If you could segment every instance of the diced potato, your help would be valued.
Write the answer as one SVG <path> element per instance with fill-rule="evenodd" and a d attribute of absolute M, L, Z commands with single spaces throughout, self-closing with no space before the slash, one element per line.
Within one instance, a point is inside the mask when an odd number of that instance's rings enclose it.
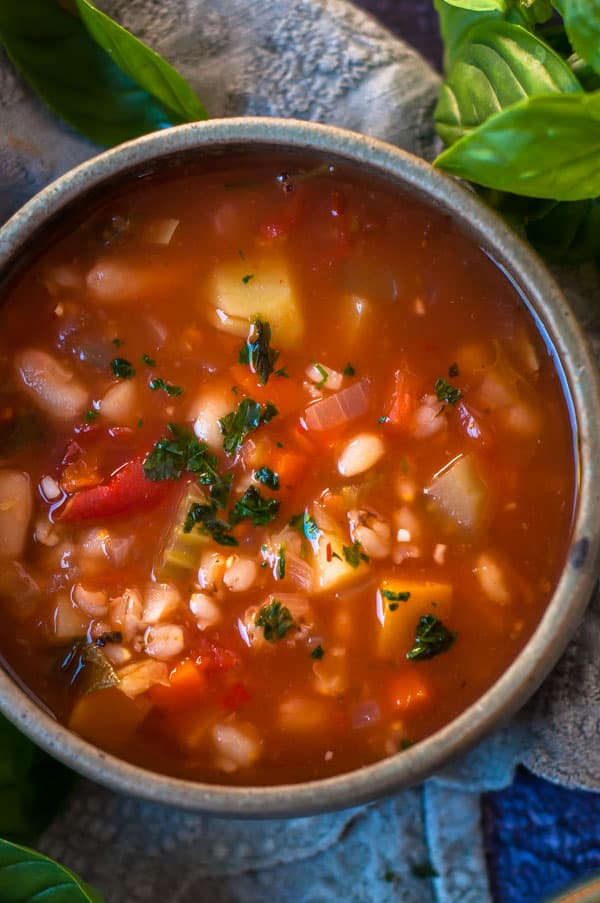
<path fill-rule="evenodd" d="M 432 614 L 444 621 L 452 611 L 453 588 L 450 584 L 411 579 L 403 580 L 395 578 L 381 582 L 377 595 L 377 615 L 381 625 L 377 643 L 377 656 L 385 658 L 403 658 L 414 644 L 415 631 L 420 618 L 425 615 Z M 395 594 L 409 594 L 408 600 L 394 599 Z"/>
<path fill-rule="evenodd" d="M 26 473 L 15 470 L 3 469 L 0 473 L 0 557 L 12 559 L 19 557 L 24 551 L 32 509 L 32 491 L 30 478 Z"/>
<path fill-rule="evenodd" d="M 315 676 L 314 687 L 321 694 L 327 696 L 337 696 L 345 692 L 348 686 L 349 678 L 348 660 L 345 648 L 333 646 L 327 649 L 325 655 L 313 663 L 313 672 Z"/>
<path fill-rule="evenodd" d="M 313 585 L 313 592 L 318 593 L 335 590 L 354 580 L 364 578 L 369 569 L 369 564 L 361 560 L 356 568 L 349 564 L 343 553 L 343 545 L 350 545 L 350 540 L 339 533 L 331 531 L 321 531 L 318 540 L 314 560 L 315 579 Z"/>
<path fill-rule="evenodd" d="M 488 496 L 487 487 L 480 474 L 474 454 L 466 454 L 456 458 L 433 478 L 430 484 L 425 490 L 425 494 L 435 502 L 439 509 L 465 529 L 474 530 L 481 526 Z"/>
<path fill-rule="evenodd" d="M 332 714 L 330 704 L 325 700 L 320 700 L 310 696 L 293 696 L 282 701 L 278 707 L 278 722 L 281 729 L 286 733 L 303 735 L 309 740 L 325 731 L 330 723 Z"/>
<path fill-rule="evenodd" d="M 3 610 L 8 610 L 12 616 L 19 620 L 27 620 L 35 611 L 41 598 L 41 589 L 35 580 L 18 561 L 4 561 L 0 569 L 0 600 Z"/>
<path fill-rule="evenodd" d="M 110 688 L 79 697 L 74 706 L 69 721 L 69 728 L 89 741 L 109 750 L 117 750 L 129 742 L 152 708 L 151 702 L 144 698 L 130 699 L 116 688 Z"/>
<path fill-rule="evenodd" d="M 57 601 L 54 611 L 53 621 L 54 633 L 55 638 L 60 641 L 72 639 L 85 635 L 89 625 L 90 617 L 73 603 L 68 596 L 60 596 Z"/>
<path fill-rule="evenodd" d="M 304 330 L 304 321 L 287 265 L 282 257 L 271 255 L 251 262 L 238 258 L 219 264 L 213 273 L 213 285 L 210 300 L 214 310 L 210 315 L 211 322 L 218 328 L 246 338 L 251 319 L 257 316 L 270 323 L 274 348 L 291 348 L 300 344 Z"/>

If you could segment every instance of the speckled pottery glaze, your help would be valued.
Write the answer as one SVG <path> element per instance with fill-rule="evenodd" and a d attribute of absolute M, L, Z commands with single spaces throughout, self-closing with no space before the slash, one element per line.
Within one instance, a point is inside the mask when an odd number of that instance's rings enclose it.
<path fill-rule="evenodd" d="M 600 490 L 600 388 L 598 373 L 579 328 L 558 286 L 532 251 L 467 188 L 405 152 L 374 139 L 332 127 L 291 120 L 244 118 L 195 123 L 145 136 L 100 155 L 68 172 L 33 198 L 0 229 L 0 287 L 38 241 L 44 241 L 63 218 L 100 195 L 114 191 L 120 182 L 148 174 L 164 165 L 254 153 L 327 160 L 382 179 L 450 215 L 465 233 L 490 255 L 517 287 L 553 353 L 571 408 L 578 458 L 578 491 L 571 546 L 560 580 L 538 628 L 517 659 L 487 693 L 446 727 L 407 750 L 366 767 L 325 780 L 272 787 L 234 787 L 197 783 L 153 773 L 103 752 L 65 728 L 29 696 L 12 675 L 0 668 L 0 710 L 36 743 L 80 773 L 121 792 L 213 814 L 254 817 L 297 816 L 358 805 L 423 780 L 469 748 L 518 709 L 528 699 L 557 660 L 584 613 L 596 579 L 600 552 L 600 520 L 597 516 Z"/>

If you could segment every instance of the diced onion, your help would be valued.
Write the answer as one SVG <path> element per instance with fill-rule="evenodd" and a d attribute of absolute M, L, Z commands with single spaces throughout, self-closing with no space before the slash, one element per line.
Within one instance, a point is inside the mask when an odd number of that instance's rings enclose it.
<path fill-rule="evenodd" d="M 373 725 L 380 721 L 381 717 L 381 713 L 378 705 L 375 700 L 370 700 L 355 704 L 352 710 L 352 728 L 359 729 Z"/>
<path fill-rule="evenodd" d="M 169 672 L 168 666 L 162 662 L 149 659 L 143 661 L 131 663 L 122 668 L 117 673 L 120 681 L 119 689 L 129 697 L 134 698 L 146 692 L 152 687 L 158 684 L 169 686 L 168 676 Z"/>
<path fill-rule="evenodd" d="M 295 583 L 298 588 L 307 592 L 311 591 L 313 579 L 313 571 L 309 564 L 299 556 L 293 553 L 288 551 L 286 555 L 286 575 Z"/>
<path fill-rule="evenodd" d="M 366 413 L 369 406 L 369 380 L 363 379 L 358 382 L 332 395 L 314 402 L 306 409 L 305 416 L 306 425 L 309 430 L 322 431 L 336 428 L 349 421 Z"/>
<path fill-rule="evenodd" d="M 150 243 L 164 245 L 169 245 L 174 234 L 181 220 L 170 218 L 157 218 L 146 225 L 143 232 L 144 240 Z"/>
<path fill-rule="evenodd" d="M 343 374 L 328 367 L 318 362 L 310 364 L 305 371 L 308 379 L 319 387 L 327 389 L 328 391 L 335 392 L 340 390 L 342 386 L 344 378 Z"/>

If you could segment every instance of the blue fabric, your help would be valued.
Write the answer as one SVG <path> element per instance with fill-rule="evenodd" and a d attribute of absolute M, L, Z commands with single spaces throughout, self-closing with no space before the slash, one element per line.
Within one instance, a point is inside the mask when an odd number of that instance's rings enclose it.
<path fill-rule="evenodd" d="M 524 769 L 519 769 L 512 785 L 505 790 L 484 794 L 482 798 L 482 814 L 490 883 L 495 903 L 535 903 L 544 895 L 591 871 L 600 869 L 600 793 L 563 788 L 536 777 Z"/>

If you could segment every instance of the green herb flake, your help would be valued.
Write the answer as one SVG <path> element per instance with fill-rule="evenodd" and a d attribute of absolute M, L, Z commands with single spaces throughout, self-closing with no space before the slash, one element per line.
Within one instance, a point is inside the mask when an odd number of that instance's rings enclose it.
<path fill-rule="evenodd" d="M 248 518 L 254 526 L 263 526 L 275 520 L 281 503 L 276 499 L 271 498 L 266 499 L 261 495 L 260 491 L 251 485 L 244 493 L 241 498 L 237 500 L 229 516 L 230 524 L 234 525 L 240 522 L 243 518 Z"/>
<path fill-rule="evenodd" d="M 323 648 L 319 643 L 312 651 L 310 655 L 312 659 L 318 660 L 322 659 L 325 654 Z"/>
<path fill-rule="evenodd" d="M 248 274 L 243 277 L 241 281 L 245 284 L 247 284 L 254 278 L 254 274 Z"/>
<path fill-rule="evenodd" d="M 450 365 L 450 366 L 448 370 L 448 374 L 450 378 L 455 378 L 459 376 L 459 369 L 458 364 L 455 362 Z"/>
<path fill-rule="evenodd" d="M 348 363 L 344 368 L 342 372 L 344 376 L 348 376 L 350 377 L 354 376 L 356 372 L 354 366 L 350 363 Z"/>
<path fill-rule="evenodd" d="M 238 357 L 239 363 L 248 364 L 253 372 L 257 374 L 261 384 L 265 385 L 273 372 L 275 363 L 280 353 L 270 347 L 271 335 L 271 328 L 269 323 L 256 317 L 251 324 L 246 343 L 241 349 Z"/>
<path fill-rule="evenodd" d="M 266 401 L 263 412 L 261 418 L 264 423 L 268 423 L 273 417 L 277 416 L 279 412 L 276 406 L 270 401 Z"/>
<path fill-rule="evenodd" d="M 84 418 L 87 423 L 91 422 L 95 420 L 99 417 L 99 412 L 93 409 L 88 409 L 85 413 Z"/>
<path fill-rule="evenodd" d="M 259 403 L 249 398 L 245 398 L 238 406 L 236 410 L 219 419 L 219 424 L 223 438 L 223 447 L 227 455 L 231 457 L 235 454 L 248 434 L 257 429 L 263 419 L 263 412 Z"/>
<path fill-rule="evenodd" d="M 399 603 L 395 602 L 393 602 L 388 605 L 388 609 L 393 612 L 394 611 L 396 611 L 399 607 Z"/>
<path fill-rule="evenodd" d="M 452 405 L 456 404 L 463 396 L 461 391 L 447 382 L 443 377 L 439 377 L 436 381 L 434 387 L 435 393 L 438 401 Z"/>
<path fill-rule="evenodd" d="M 274 371 L 274 375 L 278 377 L 285 378 L 289 378 L 289 374 L 286 369 L 285 367 L 284 367 Z"/>
<path fill-rule="evenodd" d="M 139 418 L 137 422 L 137 426 L 138 428 L 142 428 L 144 424 L 144 420 L 141 418 Z"/>
<path fill-rule="evenodd" d="M 262 467 L 254 472 L 254 479 L 271 489 L 275 491 L 280 489 L 280 483 L 278 475 L 270 469 L 266 467 Z"/>
<path fill-rule="evenodd" d="M 455 642 L 457 634 L 446 627 L 440 619 L 433 615 L 427 615 L 421 617 L 416 627 L 414 646 L 406 654 L 406 658 L 411 661 L 427 659 L 449 650 Z"/>
<path fill-rule="evenodd" d="M 288 608 L 282 605 L 281 601 L 273 598 L 271 602 L 263 606 L 258 613 L 255 619 L 255 625 L 263 630 L 264 639 L 268 642 L 273 643 L 285 637 L 288 631 L 296 626 L 292 615 Z"/>
<path fill-rule="evenodd" d="M 276 579 L 283 580 L 285 576 L 286 568 L 286 547 L 285 543 L 281 543 L 279 547 L 277 559 L 276 570 Z"/>
<path fill-rule="evenodd" d="M 245 260 L 245 255 L 242 249 L 238 249 L 238 254 L 241 260 Z"/>
<path fill-rule="evenodd" d="M 120 338 L 116 337 L 112 339 L 112 344 L 116 346 L 115 347 L 119 348 L 120 347 L 124 344 L 124 340 Z"/>
<path fill-rule="evenodd" d="M 113 374 L 115 377 L 123 379 L 130 379 L 134 377 L 136 373 L 135 369 L 129 361 L 121 358 L 116 358 L 111 361 L 111 366 Z"/>
<path fill-rule="evenodd" d="M 161 390 L 165 391 L 168 396 L 173 397 L 180 396 L 184 390 L 182 387 L 174 385 L 158 377 L 150 380 L 149 387 L 152 391 Z"/>
<path fill-rule="evenodd" d="M 150 367 L 155 367 L 156 365 L 156 361 L 147 354 L 145 352 L 141 357 L 141 361 L 145 364 Z"/>
<path fill-rule="evenodd" d="M 196 476 L 201 484 L 210 486 L 211 498 L 217 507 L 224 507 L 230 490 L 231 474 L 222 477 L 217 470 L 217 458 L 209 453 L 207 445 L 199 442 L 195 435 L 187 426 L 170 423 L 168 429 L 170 434 L 159 439 L 144 461 L 143 467 L 146 478 L 152 481 L 169 480 L 178 480 L 186 471 Z"/>
<path fill-rule="evenodd" d="M 386 589 L 381 591 L 382 597 L 391 602 L 405 602 L 409 600 L 411 593 L 406 591 L 404 592 L 397 592 Z"/>
<path fill-rule="evenodd" d="M 355 541 L 352 546 L 343 545 L 342 549 L 345 559 L 350 566 L 354 568 L 358 567 L 361 561 L 368 562 L 369 558 L 366 554 L 360 551 L 360 541 Z"/>
<path fill-rule="evenodd" d="M 342 558 L 337 552 L 333 551 L 332 550 L 331 557 L 341 561 L 342 559 Z"/>
<path fill-rule="evenodd" d="M 183 533 L 189 533 L 196 527 L 200 533 L 208 535 L 219 545 L 228 546 L 237 546 L 238 542 L 231 534 L 231 525 L 217 518 L 214 504 L 193 503 L 190 507 L 186 516 L 183 526 Z"/>
<path fill-rule="evenodd" d="M 326 384 L 329 378 L 329 375 L 327 371 L 321 364 L 317 362 L 313 362 L 313 367 L 318 372 L 321 377 L 320 381 L 316 384 L 316 388 L 320 389 Z"/>
<path fill-rule="evenodd" d="M 284 443 L 280 441 L 276 441 L 276 447 L 280 448 L 284 448 Z"/>

